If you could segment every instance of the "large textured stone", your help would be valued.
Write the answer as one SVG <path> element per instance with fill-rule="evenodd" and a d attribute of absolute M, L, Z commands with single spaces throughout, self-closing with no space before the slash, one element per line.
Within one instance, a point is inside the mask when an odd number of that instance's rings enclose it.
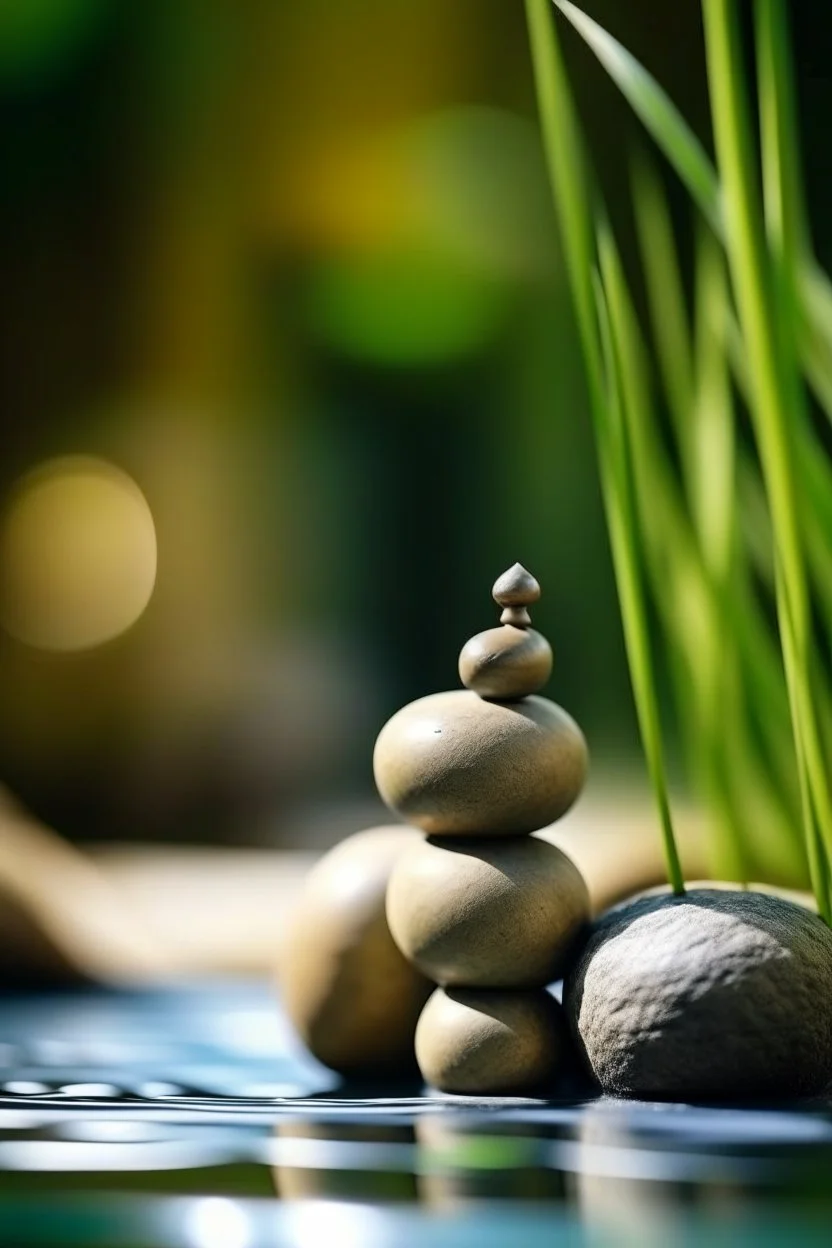
<path fill-rule="evenodd" d="M 375 745 L 374 770 L 379 793 L 390 808 L 431 835 L 509 836 L 529 833 L 559 819 L 581 792 L 587 768 L 587 750 L 583 734 L 566 711 L 546 699 L 535 695 L 516 702 L 485 701 L 470 690 L 459 690 L 426 696 L 402 708 L 383 727 Z"/>
<path fill-rule="evenodd" d="M 406 957 L 434 981 L 442 985 L 513 988 L 546 986 L 559 976 L 583 926 L 589 922 L 589 899 L 586 885 L 572 861 L 556 847 L 534 836 L 479 840 L 470 838 L 418 841 L 397 860 L 387 889 L 387 916 L 392 936 Z"/>
<path fill-rule="evenodd" d="M 668 895 L 646 897 L 609 912 L 596 924 L 581 957 L 565 983 L 564 1004 L 588 1065 L 605 1091 L 624 1096 L 660 1099 L 728 1099 L 819 1094 L 832 1080 L 832 933 L 815 914 L 789 901 L 760 893 L 695 889 L 680 898 Z"/>

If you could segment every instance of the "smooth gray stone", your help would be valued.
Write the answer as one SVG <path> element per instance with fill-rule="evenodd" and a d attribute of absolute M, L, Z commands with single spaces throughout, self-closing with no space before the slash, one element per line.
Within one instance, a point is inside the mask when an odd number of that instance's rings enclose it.
<path fill-rule="evenodd" d="M 666 895 L 646 897 L 612 910 L 594 925 L 585 947 L 564 985 L 564 1007 L 589 1067 L 604 1090 L 615 1095 L 648 1099 L 739 1099 L 756 1096 L 765 1098 L 818 1094 L 832 1081 L 832 932 L 817 915 L 787 900 L 759 893 L 696 889 L 681 897 Z"/>

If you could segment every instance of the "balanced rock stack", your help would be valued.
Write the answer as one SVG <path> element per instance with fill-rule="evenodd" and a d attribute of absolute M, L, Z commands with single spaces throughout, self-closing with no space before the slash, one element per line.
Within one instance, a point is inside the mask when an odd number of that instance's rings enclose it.
<path fill-rule="evenodd" d="M 426 1082 L 446 1092 L 487 1095 L 526 1091 L 546 1086 L 556 1073 L 565 1053 L 566 1031 L 560 1006 L 544 988 L 558 977 L 589 914 L 588 891 L 576 867 L 559 849 L 531 834 L 563 816 L 580 793 L 586 775 L 587 751 L 581 730 L 564 710 L 537 694 L 552 673 L 552 653 L 547 640 L 531 628 L 528 607 L 540 597 L 539 583 L 518 563 L 497 579 L 492 595 L 502 610 L 501 624 L 470 639 L 460 653 L 459 670 L 465 689 L 431 695 L 403 707 L 383 727 L 375 746 L 374 767 L 379 793 L 393 810 L 428 835 L 403 853 L 392 870 L 387 892 L 387 918 L 394 941 L 412 964 L 438 985 L 423 1010 L 416 1031 L 416 1057 Z"/>

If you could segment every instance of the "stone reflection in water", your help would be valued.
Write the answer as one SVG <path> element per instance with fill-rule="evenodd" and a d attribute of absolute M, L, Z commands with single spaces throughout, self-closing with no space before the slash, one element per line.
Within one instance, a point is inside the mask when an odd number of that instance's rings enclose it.
<path fill-rule="evenodd" d="M 527 1123 L 512 1123 L 501 1128 L 487 1117 L 480 1121 L 456 1119 L 450 1114 L 424 1115 L 416 1120 L 416 1138 L 418 1145 L 419 1193 L 423 1202 L 434 1209 L 451 1210 L 481 1200 L 564 1201 L 570 1178 L 546 1165 L 546 1138 L 552 1129 Z"/>
<path fill-rule="evenodd" d="M 639 1138 L 630 1130 L 626 1114 L 617 1112 L 616 1105 L 587 1106 L 577 1129 L 579 1142 L 575 1155 L 577 1204 L 584 1224 L 601 1235 L 615 1233 L 622 1243 L 637 1242 L 647 1248 L 672 1243 L 680 1206 L 689 1196 L 689 1189 L 681 1184 L 651 1180 L 651 1170 L 645 1163 L 650 1160 L 638 1151 Z"/>
<path fill-rule="evenodd" d="M 286 1200 L 326 1199 L 342 1201 L 391 1202 L 415 1202 L 418 1197 L 415 1175 L 412 1170 L 413 1127 L 339 1120 L 306 1120 L 278 1121 L 275 1125 L 276 1144 L 272 1172 L 278 1196 Z"/>
<path fill-rule="evenodd" d="M 821 1140 L 816 1121 L 802 1115 L 799 1120 L 807 1129 L 794 1135 L 795 1114 L 771 1115 L 762 1110 L 741 1111 L 728 1108 L 698 1108 L 685 1105 L 628 1105 L 618 1102 L 599 1102 L 581 1115 L 575 1161 L 578 1204 L 585 1227 L 601 1236 L 615 1234 L 615 1242 L 649 1247 L 670 1244 L 683 1218 L 704 1233 L 728 1219 L 739 1229 L 770 1210 L 796 1226 L 808 1212 L 829 1214 L 832 1204 L 829 1176 L 832 1145 Z"/>

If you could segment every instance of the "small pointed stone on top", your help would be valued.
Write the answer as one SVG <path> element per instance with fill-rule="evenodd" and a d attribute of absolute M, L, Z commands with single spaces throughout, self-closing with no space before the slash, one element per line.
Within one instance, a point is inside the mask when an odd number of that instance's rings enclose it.
<path fill-rule="evenodd" d="M 526 606 L 539 600 L 541 591 L 537 581 L 520 563 L 516 563 L 497 579 L 492 590 L 492 596 L 497 603 L 504 608 L 501 618 L 502 624 L 510 624 L 520 628 L 527 628 L 531 622 Z"/>
<path fill-rule="evenodd" d="M 495 583 L 492 590 L 492 596 L 499 605 L 504 607 L 515 606 L 527 606 L 537 601 L 541 596 L 540 584 L 520 563 L 516 563 L 500 576 Z"/>

